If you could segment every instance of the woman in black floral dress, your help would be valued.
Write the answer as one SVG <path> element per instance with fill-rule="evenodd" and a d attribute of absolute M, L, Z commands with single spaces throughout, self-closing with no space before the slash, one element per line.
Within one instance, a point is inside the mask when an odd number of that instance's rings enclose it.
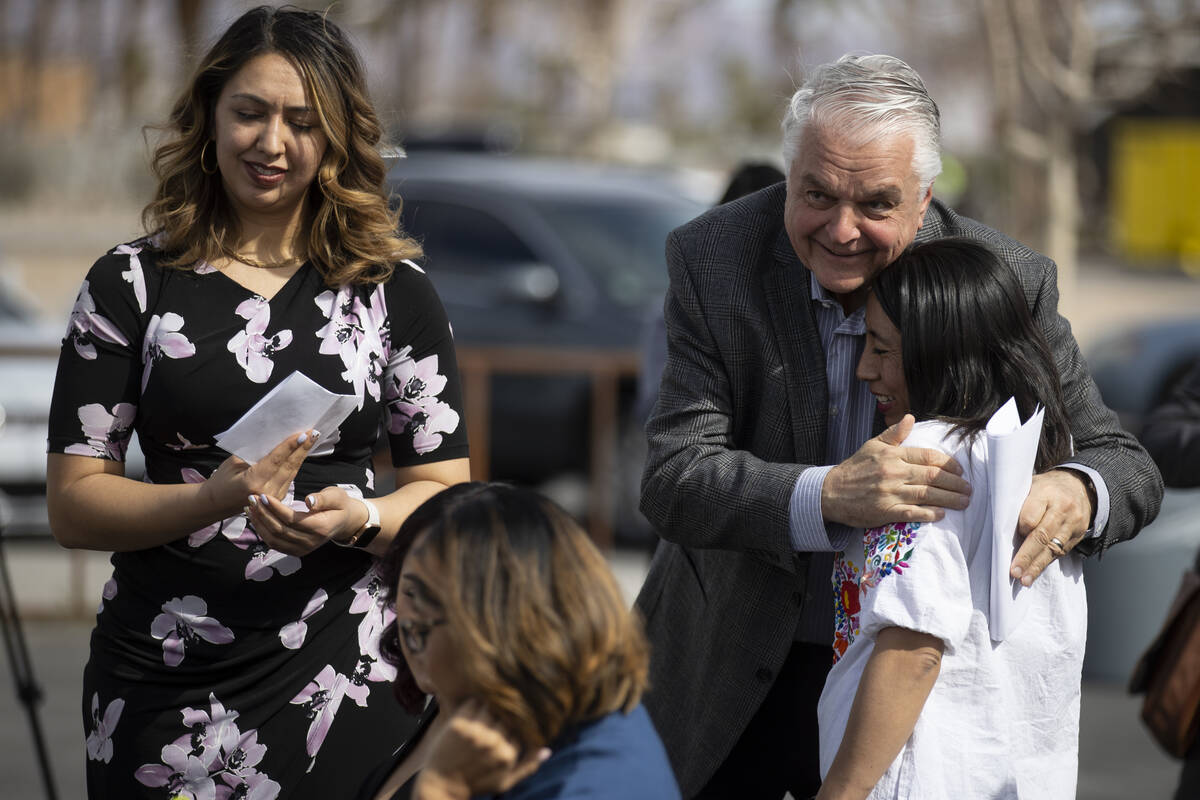
<path fill-rule="evenodd" d="M 381 604 L 373 564 L 412 509 L 448 485 L 468 479 L 467 451 L 452 337 L 442 306 L 418 264 L 420 247 L 398 233 L 382 191 L 384 166 L 375 148 L 381 135 L 356 54 L 339 29 L 322 14 L 263 7 L 241 16 L 207 54 L 178 102 L 153 160 L 160 187 L 144 215 L 149 237 L 116 247 L 93 265 L 79 293 L 63 345 L 51 413 L 48 495 L 52 530 L 63 546 L 115 551 L 85 670 L 83 703 L 89 797 L 212 800 L 341 797 L 416 723 L 401 712 L 389 693 L 395 669 L 379 658 L 379 635 L 392 616 Z M 348 418 L 332 430 L 297 431 L 252 465 L 218 448 L 214 439 L 294 371 L 356 403 Z M 395 491 L 375 486 L 371 458 L 381 427 L 387 430 L 396 476 Z M 134 430 L 147 460 L 145 480 L 124 476 L 124 453 Z"/>

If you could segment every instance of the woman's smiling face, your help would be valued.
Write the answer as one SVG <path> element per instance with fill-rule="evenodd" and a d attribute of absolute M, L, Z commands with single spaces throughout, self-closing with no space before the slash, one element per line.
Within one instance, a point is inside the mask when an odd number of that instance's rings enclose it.
<path fill-rule="evenodd" d="M 250 60 L 225 84 L 216 102 L 213 133 L 217 162 L 225 191 L 238 217 L 244 221 L 276 219 L 284 224 L 297 220 L 327 147 L 327 139 L 320 125 L 314 101 L 299 70 L 285 57 L 277 53 L 266 53 Z"/>
<path fill-rule="evenodd" d="M 857 378 L 867 383 L 876 400 L 877 406 L 887 425 L 892 425 L 900 421 L 910 408 L 907 387 L 904 376 L 900 332 L 884 312 L 874 294 L 869 293 L 865 310 L 867 331 L 864 350 L 856 371 Z"/>

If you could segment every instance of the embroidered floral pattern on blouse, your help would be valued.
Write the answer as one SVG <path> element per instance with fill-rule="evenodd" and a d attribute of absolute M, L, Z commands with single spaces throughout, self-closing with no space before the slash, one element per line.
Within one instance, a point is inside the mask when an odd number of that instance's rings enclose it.
<path fill-rule="evenodd" d="M 69 317 L 66 340 L 71 342 L 80 356 L 88 360 L 96 360 L 97 351 L 94 341 L 99 340 L 124 346 L 128 345 L 128 340 L 112 322 L 96 311 L 96 307 L 90 292 L 89 280 L 84 279 Z"/>
<path fill-rule="evenodd" d="M 248 321 L 244 329 L 233 336 L 227 344 L 228 351 L 234 354 L 238 364 L 245 370 L 248 379 L 256 383 L 264 383 L 270 378 L 274 364 L 272 358 L 276 352 L 285 348 L 291 343 L 293 336 L 291 329 L 284 329 L 270 336 L 265 335 L 270 323 L 270 303 L 263 297 L 257 295 L 244 301 L 237 306 L 235 313 Z"/>
<path fill-rule="evenodd" d="M 269 749 L 257 741 L 257 728 L 242 733 L 236 723 L 239 712 L 227 710 L 211 692 L 209 698 L 211 710 L 207 711 L 186 707 L 181 710 L 183 725 L 188 732 L 161 749 L 161 764 L 144 764 L 135 771 L 135 778 L 147 787 L 164 787 L 172 800 L 232 800 L 236 798 L 252 798 L 256 800 L 276 800 L 282 787 L 257 768 Z"/>
<path fill-rule="evenodd" d="M 859 632 L 859 614 L 860 610 L 859 593 L 859 574 L 853 563 L 845 558 L 845 553 L 838 553 L 835 559 L 832 579 L 834 592 L 834 664 L 840 659 Z"/>
<path fill-rule="evenodd" d="M 900 575 L 909 566 L 908 561 L 913 552 L 920 523 L 893 523 L 866 531 L 863 540 L 864 566 L 860 572 L 852 559 L 842 552 L 835 557 L 832 580 L 834 592 L 834 664 L 842 657 L 860 632 L 861 600 L 887 576 L 894 573 Z"/>
<path fill-rule="evenodd" d="M 909 523 L 893 523 L 866 531 L 864 538 L 864 574 L 859 586 L 865 595 L 868 588 L 878 585 L 883 578 L 893 573 L 900 574 L 909 566 L 907 561 L 913 553 L 917 532 L 921 525 L 918 521 Z"/>
<path fill-rule="evenodd" d="M 442 433 L 452 433 L 457 429 L 460 419 L 459 414 L 450 406 L 437 397 L 447 386 L 447 376 L 438 373 L 438 358 L 434 354 L 417 361 L 411 357 L 411 347 L 407 346 L 393 356 L 386 370 L 384 395 L 387 406 L 389 432 L 396 434 L 406 433 L 412 436 L 414 450 L 421 455 L 437 449 L 442 444 Z"/>

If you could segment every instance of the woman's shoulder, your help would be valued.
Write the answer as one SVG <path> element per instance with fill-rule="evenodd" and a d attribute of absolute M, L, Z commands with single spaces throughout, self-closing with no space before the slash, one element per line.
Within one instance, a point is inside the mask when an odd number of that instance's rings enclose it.
<path fill-rule="evenodd" d="M 919 447 L 939 450 L 948 454 L 952 454 L 962 446 L 961 438 L 950 423 L 939 420 L 926 420 L 915 424 L 908 437 L 904 440 L 903 445 L 907 447 Z"/>
<path fill-rule="evenodd" d="M 533 789 L 533 784 L 562 786 L 565 796 L 585 796 L 597 789 L 603 788 L 603 796 L 666 799 L 679 797 L 678 789 L 664 748 L 644 707 L 639 704 L 628 712 L 615 711 L 580 726 L 551 745 L 552 756 L 527 782 L 529 786 L 520 785 L 516 788 Z M 513 793 L 514 799 L 525 795 Z"/>

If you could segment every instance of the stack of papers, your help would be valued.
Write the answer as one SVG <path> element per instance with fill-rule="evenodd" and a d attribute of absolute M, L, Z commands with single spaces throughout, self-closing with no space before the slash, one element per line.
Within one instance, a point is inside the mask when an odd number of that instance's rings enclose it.
<path fill-rule="evenodd" d="M 1015 398 L 1010 398 L 989 420 L 986 430 L 990 475 L 989 498 L 991 507 L 992 539 L 991 557 L 992 561 L 989 626 L 991 639 L 996 642 L 1003 641 L 1017 626 L 1025 613 L 1030 590 L 1009 576 L 1011 562 L 1022 540 L 1017 534 L 1017 523 L 1021 509 L 1030 489 L 1045 410 L 1040 405 L 1023 425 L 1020 421 Z"/>
<path fill-rule="evenodd" d="M 321 433 L 321 438 L 309 455 L 314 456 L 324 455 L 332 451 L 337 438 L 333 435 L 357 404 L 356 396 L 335 394 L 322 387 L 296 370 L 269 392 L 228 429 L 214 437 L 218 446 L 250 463 L 256 463 L 288 437 L 313 429 Z"/>

